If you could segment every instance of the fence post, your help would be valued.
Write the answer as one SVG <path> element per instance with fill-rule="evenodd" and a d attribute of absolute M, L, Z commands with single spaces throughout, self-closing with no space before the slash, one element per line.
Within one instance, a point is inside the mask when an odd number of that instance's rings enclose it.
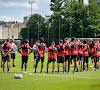
<path fill-rule="evenodd" d="M 83 37 L 83 18 L 82 20 L 82 39 Z"/>
<path fill-rule="evenodd" d="M 48 22 L 48 47 L 49 45 L 49 20 Z"/>
<path fill-rule="evenodd" d="M 21 46 L 23 43 L 23 39 L 21 39 Z"/>
<path fill-rule="evenodd" d="M 39 21 L 38 23 L 38 41 L 39 39 Z"/>
<path fill-rule="evenodd" d="M 33 38 L 31 38 L 31 47 L 33 47 Z"/>
<path fill-rule="evenodd" d="M 29 24 L 27 24 L 27 29 L 28 39 L 29 41 Z"/>
<path fill-rule="evenodd" d="M 59 41 L 60 39 L 60 25 L 61 21 L 60 23 L 60 17 L 59 20 Z"/>
<path fill-rule="evenodd" d="M 96 37 L 96 20 L 94 20 L 94 25 L 95 23 L 94 27 L 95 25 L 95 32 L 94 37 Z"/>
<path fill-rule="evenodd" d="M 70 21 L 70 39 L 71 37 L 71 19 Z"/>

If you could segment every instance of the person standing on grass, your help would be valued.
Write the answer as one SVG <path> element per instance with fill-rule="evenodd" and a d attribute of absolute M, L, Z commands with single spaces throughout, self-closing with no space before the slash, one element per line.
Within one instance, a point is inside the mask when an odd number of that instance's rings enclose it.
<path fill-rule="evenodd" d="M 38 39 L 33 46 L 34 59 L 34 68 L 36 64 L 36 63 L 38 50 L 36 49 L 36 45 L 39 41 Z"/>
<path fill-rule="evenodd" d="M 99 68 L 98 62 L 99 60 L 99 47 L 93 40 L 92 44 L 93 46 L 93 50 L 92 54 L 94 59 L 95 67 L 94 71 L 97 71 Z"/>
<path fill-rule="evenodd" d="M 64 42 L 65 49 L 64 47 L 65 51 L 65 71 L 66 73 L 67 61 L 69 61 L 70 53 L 69 44 L 68 37 L 65 38 L 65 44 Z"/>
<path fill-rule="evenodd" d="M 87 65 L 87 71 L 89 71 L 88 66 L 88 62 L 89 54 L 89 50 L 90 48 L 88 44 L 85 43 L 87 43 L 85 39 L 83 42 L 83 71 L 85 71 L 85 62 Z"/>
<path fill-rule="evenodd" d="M 77 68 L 77 72 L 78 72 L 78 63 L 77 63 L 77 57 L 78 57 L 78 45 L 77 42 L 75 42 L 75 38 L 74 37 L 71 38 L 71 42 L 69 43 L 69 46 L 70 46 L 71 56 L 70 58 L 72 62 L 72 58 L 74 60 L 74 64 L 76 64 L 74 65 L 74 70 L 73 73 L 75 73 L 75 69 Z M 68 73 L 70 72 L 70 68 Z M 70 63 L 69 63 L 70 64 Z M 70 66 L 70 65 L 69 65 Z"/>
<path fill-rule="evenodd" d="M 1 53 L 1 67 L 3 67 L 3 64 L 4 56 L 2 52 L 2 48 L 3 46 L 6 42 L 4 39 L 3 42 L 1 46 L 1 51 L 0 49 Z"/>
<path fill-rule="evenodd" d="M 56 46 L 57 50 L 57 59 L 58 69 L 57 73 L 59 73 L 59 64 L 62 63 L 63 67 L 63 74 L 64 72 L 64 61 L 65 61 L 64 57 L 65 53 L 64 52 L 64 48 L 65 48 L 63 44 L 63 40 L 61 38 L 59 41 L 59 45 Z"/>
<path fill-rule="evenodd" d="M 12 37 L 11 42 L 12 43 L 10 43 L 12 47 L 11 54 L 11 59 L 13 59 L 13 67 L 15 67 L 14 62 L 15 64 L 15 55 L 16 51 L 15 48 L 17 48 L 16 44 L 14 43 L 14 39 Z"/>
<path fill-rule="evenodd" d="M 4 69 L 5 63 L 7 59 L 7 68 L 8 68 L 7 72 L 10 73 L 9 69 L 10 65 L 11 57 L 11 52 L 12 48 L 10 42 L 9 44 L 10 40 L 9 37 L 6 42 L 3 46 L 2 48 L 2 52 L 4 56 L 3 65 L 3 72 L 5 72 Z"/>
<path fill-rule="evenodd" d="M 90 49 L 89 50 L 89 57 L 91 57 L 92 62 L 92 66 L 89 67 L 94 67 L 94 59 L 92 55 L 93 46 L 92 43 L 93 39 L 89 39 L 89 43 L 88 44 Z"/>
<path fill-rule="evenodd" d="M 80 72 L 82 72 L 83 64 L 83 43 L 79 41 L 81 40 L 77 39 L 78 47 L 78 54 L 77 63 L 77 65 L 79 60 L 79 67 L 81 62 L 81 68 Z"/>
<path fill-rule="evenodd" d="M 36 59 L 35 72 L 33 73 L 36 73 L 37 67 L 37 65 L 41 58 L 41 69 L 40 73 L 42 73 L 43 66 L 44 62 L 45 52 L 46 48 L 46 44 L 44 42 L 44 38 L 42 36 L 39 41 L 40 41 L 40 42 L 36 44 L 36 47 L 38 51 L 37 57 L 38 55 L 37 61 Z"/>
<path fill-rule="evenodd" d="M 48 73 L 49 63 L 53 62 L 52 74 L 54 72 L 55 64 L 57 52 L 57 48 L 55 46 L 55 42 L 53 42 L 52 42 L 50 47 L 49 45 L 48 52 L 48 57 L 47 68 L 47 72 L 45 73 Z"/>
<path fill-rule="evenodd" d="M 98 66 L 98 70 L 100 66 L 100 46 L 99 39 L 97 39 L 96 42 L 97 46 L 98 44 L 99 53 L 99 57 Z"/>
<path fill-rule="evenodd" d="M 22 45 L 18 48 L 18 52 L 21 53 L 22 55 L 22 64 L 21 69 L 22 67 L 22 74 L 23 72 L 23 66 L 25 62 L 25 72 L 23 73 L 28 73 L 26 72 L 28 59 L 29 54 L 33 51 L 31 47 L 30 47 L 28 43 L 30 42 L 28 41 L 30 40 L 26 39 L 23 45 Z M 20 51 L 20 49 L 22 49 L 22 54 Z M 31 50 L 30 52 L 28 51 Z"/>

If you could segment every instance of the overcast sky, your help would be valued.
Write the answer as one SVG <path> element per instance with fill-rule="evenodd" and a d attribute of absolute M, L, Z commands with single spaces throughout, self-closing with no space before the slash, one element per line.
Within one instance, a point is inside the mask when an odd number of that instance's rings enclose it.
<path fill-rule="evenodd" d="M 29 16 L 31 13 L 31 8 L 30 10 L 31 6 L 28 4 L 29 0 L 4 0 L 0 0 L 0 21 L 16 21 L 23 22 L 23 17 L 25 16 Z M 41 14 L 43 16 L 47 15 L 51 15 L 52 13 L 50 10 L 50 5 L 49 7 L 50 3 L 50 0 L 30 0 L 31 1 L 35 1 L 35 3 L 33 5 L 33 14 L 36 13 Z M 88 0 L 84 0 L 85 3 L 88 3 Z"/>

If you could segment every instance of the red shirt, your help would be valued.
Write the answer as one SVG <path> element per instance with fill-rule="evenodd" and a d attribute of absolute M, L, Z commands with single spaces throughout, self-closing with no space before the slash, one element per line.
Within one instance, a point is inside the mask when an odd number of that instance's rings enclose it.
<path fill-rule="evenodd" d="M 71 55 L 78 55 L 78 47 L 79 43 L 74 41 L 73 42 L 69 42 L 71 43 L 69 44 L 71 48 L 73 51 L 73 53 L 71 50 Z M 74 43 L 76 43 L 76 47 L 74 49 L 73 45 L 74 47 Z"/>
<path fill-rule="evenodd" d="M 54 47 L 50 46 L 48 49 L 49 56 L 47 57 L 50 59 L 56 59 L 57 49 L 58 48 Z M 54 48 L 54 49 L 53 50 L 53 48 Z"/>
<path fill-rule="evenodd" d="M 12 50 L 11 44 L 7 42 L 8 43 L 5 43 L 2 48 L 3 50 L 4 48 L 4 52 L 5 54 L 10 50 Z M 10 52 L 6 55 L 11 55 L 11 52 Z M 6 44 L 6 47 L 3 47 L 5 46 Z"/>
<path fill-rule="evenodd" d="M 83 44 L 83 50 L 86 46 L 88 48 L 84 51 L 83 52 L 83 56 L 89 56 L 89 51 L 88 53 L 89 49 L 89 45 L 85 44 Z"/>
<path fill-rule="evenodd" d="M 97 44 L 99 48 L 99 52 L 100 50 L 100 43 L 97 43 Z"/>
<path fill-rule="evenodd" d="M 57 50 L 57 56 L 65 57 L 63 56 L 65 55 L 64 51 L 62 52 L 59 51 L 61 45 L 62 46 L 63 46 L 64 49 L 66 47 L 62 44 L 56 46 Z"/>
<path fill-rule="evenodd" d="M 64 47 L 65 51 L 65 55 L 70 55 L 69 43 L 64 43 L 65 49 Z"/>
<path fill-rule="evenodd" d="M 78 42 L 78 52 L 79 54 L 83 54 L 83 46 L 81 47 L 79 46 L 84 45 Z"/>
<path fill-rule="evenodd" d="M 43 56 L 45 56 L 45 53 L 44 52 L 47 47 L 46 47 L 46 44 L 45 43 L 38 43 L 36 44 L 36 47 L 42 55 L 43 54 Z M 39 56 L 41 55 L 39 53 L 37 54 Z M 44 53 L 44 54 L 43 53 Z"/>
<path fill-rule="evenodd" d="M 32 49 L 28 44 L 24 44 L 22 45 L 17 49 L 22 49 L 22 56 L 28 56 L 28 52 L 29 48 L 31 51 Z"/>
<path fill-rule="evenodd" d="M 97 49 L 97 45 L 95 44 L 93 47 L 93 54 L 91 54 L 95 57 L 99 57 L 99 53 Z"/>
<path fill-rule="evenodd" d="M 89 53 L 92 53 L 93 47 L 92 43 L 87 44 L 89 45 Z"/>

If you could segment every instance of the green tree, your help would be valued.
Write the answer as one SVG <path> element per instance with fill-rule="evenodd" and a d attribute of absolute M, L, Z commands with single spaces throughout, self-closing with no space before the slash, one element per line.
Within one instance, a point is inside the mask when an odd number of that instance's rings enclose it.
<path fill-rule="evenodd" d="M 46 36 L 47 38 L 46 34 L 47 36 L 47 31 L 45 19 L 40 15 L 38 14 L 35 14 L 31 15 L 31 16 L 28 21 L 26 25 L 27 29 L 28 30 L 29 28 L 29 38 L 39 39 L 38 38 L 38 29 L 39 31 L 39 37 L 41 37 L 41 36 L 45 38 Z M 28 31 L 27 32 L 25 28 L 25 30 L 22 29 L 20 33 L 23 38 L 27 38 L 28 37 L 27 33 Z M 27 35 L 24 34 L 25 32 L 26 34 Z M 24 37 L 24 35 L 25 35 L 25 36 Z"/>
<path fill-rule="evenodd" d="M 50 3 L 51 9 L 53 12 L 52 16 L 51 17 L 51 24 L 50 33 L 52 34 L 51 37 L 53 37 L 58 38 L 59 36 L 59 19 L 60 21 L 60 31 L 61 29 L 60 34 L 61 38 L 63 38 L 67 36 L 69 37 L 70 35 L 70 29 L 71 31 L 71 36 L 77 37 L 80 38 L 82 37 L 82 34 L 84 38 L 85 37 L 96 37 L 97 32 L 98 33 L 100 34 L 100 2 L 96 2 L 95 0 L 91 0 L 89 1 L 89 5 L 84 4 L 83 1 L 84 0 L 51 0 L 51 5 Z M 83 31 L 83 34 L 82 33 Z"/>
<path fill-rule="evenodd" d="M 23 39 L 26 39 L 28 36 L 29 35 L 25 32 L 27 32 L 27 28 L 22 28 L 19 34 L 20 34 Z"/>

